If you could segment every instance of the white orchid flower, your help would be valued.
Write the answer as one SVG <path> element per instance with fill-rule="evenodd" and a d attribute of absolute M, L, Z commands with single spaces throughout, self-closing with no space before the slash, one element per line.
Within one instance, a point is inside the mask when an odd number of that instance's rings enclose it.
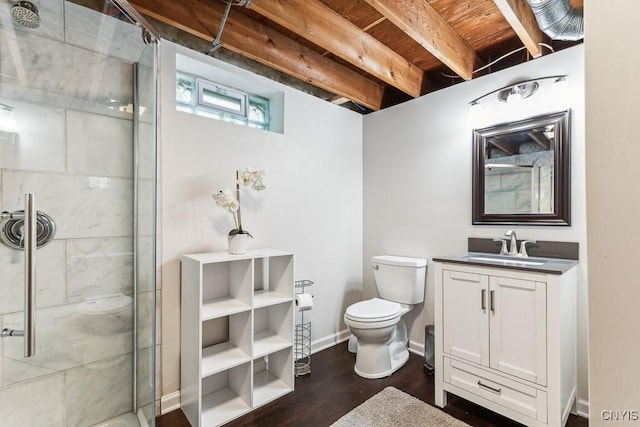
<path fill-rule="evenodd" d="M 258 191 L 263 191 L 266 187 L 263 183 L 263 177 L 266 173 L 262 170 L 253 170 L 247 165 L 244 171 L 236 171 L 236 189 L 235 194 L 228 190 L 220 191 L 212 196 L 215 201 L 217 206 L 227 209 L 232 213 L 236 227 L 235 229 L 231 230 L 230 235 L 241 233 L 251 234 L 243 230 L 240 211 L 240 186 L 251 186 L 251 189 Z"/>
<path fill-rule="evenodd" d="M 227 209 L 232 212 L 236 211 L 239 207 L 239 203 L 238 201 L 232 192 L 228 190 L 223 190 L 225 191 L 220 191 L 212 196 L 216 202 L 217 206 Z"/>

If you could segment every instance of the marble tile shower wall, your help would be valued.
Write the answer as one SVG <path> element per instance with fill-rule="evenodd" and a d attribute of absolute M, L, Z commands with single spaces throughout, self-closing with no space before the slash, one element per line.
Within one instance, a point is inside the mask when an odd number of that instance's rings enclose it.
<path fill-rule="evenodd" d="M 486 193 L 485 204 L 485 212 L 490 213 L 498 213 L 513 212 L 517 213 L 548 212 L 553 212 L 553 175 L 554 151 L 539 151 L 500 158 L 491 159 L 491 163 L 503 163 L 533 165 L 532 169 L 505 169 L 497 168 L 485 171 L 485 189 Z"/>
<path fill-rule="evenodd" d="M 118 313 L 96 316 L 83 315 L 77 308 L 88 298 L 117 294 L 131 295 L 133 271 L 133 208 L 132 143 L 133 127 L 131 115 L 118 109 L 132 101 L 132 64 L 143 49 L 138 28 L 112 20 L 106 21 L 99 14 L 61 0 L 49 0 L 38 3 L 43 23 L 40 30 L 15 29 L 8 15 L 8 3 L 2 0 L 0 6 L 0 101 L 15 107 L 19 131 L 17 136 L 0 132 L 0 210 L 23 209 L 24 192 L 36 192 L 38 208 L 54 218 L 58 227 L 55 241 L 38 251 L 37 328 L 37 355 L 29 359 L 22 358 L 22 338 L 5 338 L 0 341 L 0 425 L 88 426 L 132 410 L 132 314 L 130 308 Z M 21 329 L 23 320 L 23 253 L 0 245 L 0 268 L 3 278 L 0 296 L 0 326 Z M 153 286 L 149 278 L 141 305 L 149 312 Z M 138 342 L 139 348 L 149 348 L 151 343 Z"/>

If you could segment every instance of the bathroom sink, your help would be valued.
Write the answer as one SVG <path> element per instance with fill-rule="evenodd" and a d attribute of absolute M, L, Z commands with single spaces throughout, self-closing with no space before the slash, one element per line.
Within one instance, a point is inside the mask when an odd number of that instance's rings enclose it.
<path fill-rule="evenodd" d="M 537 257 L 517 257 L 505 255 L 500 255 L 496 253 L 476 252 L 465 252 L 446 256 L 434 257 L 433 260 L 437 262 L 461 264 L 466 264 L 470 266 L 520 270 L 552 274 L 563 274 L 579 262 L 576 260 L 559 258 Z"/>
<path fill-rule="evenodd" d="M 527 266 L 540 266 L 546 264 L 546 260 L 539 259 L 521 258 L 504 256 L 491 254 L 492 255 L 472 255 L 465 257 L 468 260 L 473 261 L 477 261 L 493 263 L 498 263 L 522 265 Z"/>

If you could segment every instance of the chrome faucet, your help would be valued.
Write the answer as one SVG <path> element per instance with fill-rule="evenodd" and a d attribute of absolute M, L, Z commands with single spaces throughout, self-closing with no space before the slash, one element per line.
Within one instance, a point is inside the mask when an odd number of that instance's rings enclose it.
<path fill-rule="evenodd" d="M 500 255 L 507 255 L 508 253 L 507 246 L 507 242 L 505 239 L 501 238 L 493 238 L 493 241 L 502 243 L 501 244 Z"/>
<path fill-rule="evenodd" d="M 537 243 L 536 240 L 525 240 L 521 242 L 520 248 L 520 252 L 519 256 L 526 257 L 528 257 L 529 256 L 526 248 L 526 245 L 530 243 L 533 244 Z"/>
<path fill-rule="evenodd" d="M 518 252 L 517 245 L 517 239 L 515 230 L 509 230 L 505 232 L 505 236 L 510 238 L 510 244 L 507 250 L 507 240 L 503 238 L 494 238 L 493 240 L 497 242 L 501 242 L 501 246 L 500 255 L 506 255 L 518 257 L 528 257 L 526 245 L 532 243 L 530 244 L 534 244 L 537 242 L 534 240 L 525 240 L 521 242 L 520 248 L 520 252 Z"/>
<path fill-rule="evenodd" d="M 509 230 L 505 232 L 505 236 L 510 237 L 510 245 L 508 253 L 508 255 L 512 256 L 516 256 L 521 255 L 518 253 L 517 244 L 517 239 L 515 230 Z"/>

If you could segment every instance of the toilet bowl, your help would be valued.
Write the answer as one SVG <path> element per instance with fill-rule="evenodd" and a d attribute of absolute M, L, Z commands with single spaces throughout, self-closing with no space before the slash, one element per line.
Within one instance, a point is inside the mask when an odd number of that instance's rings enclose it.
<path fill-rule="evenodd" d="M 390 375 L 405 364 L 409 356 L 406 347 L 406 328 L 402 319 L 402 315 L 410 310 L 410 308 L 397 303 L 377 298 L 362 301 L 349 306 L 344 316 L 344 320 L 350 331 L 357 339 L 357 346 L 356 363 L 353 370 L 361 377 L 372 379 L 385 377 Z"/>
<path fill-rule="evenodd" d="M 426 263 L 425 259 L 388 256 L 372 257 L 372 266 L 380 297 L 354 303 L 347 308 L 344 315 L 344 321 L 351 333 L 349 349 L 356 352 L 356 361 L 354 370 L 359 376 L 370 379 L 382 378 L 392 374 L 403 366 L 408 361 L 409 355 L 407 348 L 408 336 L 403 316 L 413 308 L 413 304 L 422 302 L 424 298 L 424 290 Z"/>

